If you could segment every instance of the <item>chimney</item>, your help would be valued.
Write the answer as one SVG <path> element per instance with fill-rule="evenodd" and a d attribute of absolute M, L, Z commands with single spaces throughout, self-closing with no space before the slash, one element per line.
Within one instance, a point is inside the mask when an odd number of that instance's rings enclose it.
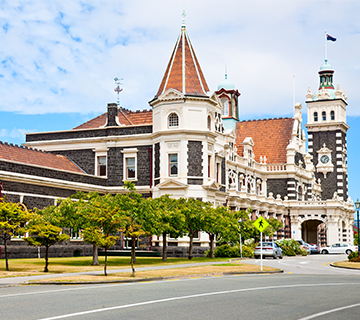
<path fill-rule="evenodd" d="M 116 122 L 116 118 L 118 114 L 118 108 L 116 103 L 108 103 L 107 108 L 108 108 L 107 115 L 107 123 L 106 125 L 107 127 L 112 126 L 118 126 L 118 123 Z"/>

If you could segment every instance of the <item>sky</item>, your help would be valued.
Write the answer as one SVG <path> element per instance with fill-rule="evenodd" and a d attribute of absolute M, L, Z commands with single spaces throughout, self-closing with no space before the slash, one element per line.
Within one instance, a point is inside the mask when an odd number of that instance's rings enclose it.
<path fill-rule="evenodd" d="M 107 102 L 116 102 L 114 77 L 122 78 L 121 106 L 131 110 L 150 109 L 148 103 L 157 92 L 181 27 L 183 8 L 186 10 L 186 27 L 211 92 L 215 91 L 218 85 L 224 78 L 225 68 L 231 81 L 240 92 L 240 116 L 242 120 L 293 116 L 293 100 L 302 103 L 305 124 L 307 119 L 305 97 L 308 87 L 314 92 L 318 87 L 318 71 L 325 58 L 325 31 L 338 40 L 327 44 L 327 58 L 335 71 L 334 84 L 340 84 L 348 96 L 347 122 L 350 126 L 348 137 L 349 194 L 353 199 L 360 198 L 360 169 L 357 163 L 360 153 L 357 145 L 360 134 L 360 58 L 360 0 L 329 1 L 321 0 L 157 0 L 83 0 L 38 0 L 24 1 L 12 0 L 0 1 L 0 140 L 16 144 L 25 142 L 25 132 L 40 132 L 70 129 L 106 111 Z"/>

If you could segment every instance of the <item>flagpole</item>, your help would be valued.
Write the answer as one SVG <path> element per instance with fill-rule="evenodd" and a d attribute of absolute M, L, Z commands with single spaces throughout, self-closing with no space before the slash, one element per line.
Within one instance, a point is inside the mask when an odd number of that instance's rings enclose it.
<path fill-rule="evenodd" d="M 327 60 L 327 41 L 326 30 L 325 33 L 325 60 Z"/>

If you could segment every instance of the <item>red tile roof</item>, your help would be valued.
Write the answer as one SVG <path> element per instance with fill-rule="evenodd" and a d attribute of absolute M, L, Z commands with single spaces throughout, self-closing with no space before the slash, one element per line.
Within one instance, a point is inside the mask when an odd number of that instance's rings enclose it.
<path fill-rule="evenodd" d="M 242 143 L 246 137 L 250 137 L 254 140 L 253 152 L 255 155 L 255 161 L 259 162 L 261 156 L 266 156 L 268 164 L 281 164 L 287 162 L 286 155 L 286 149 L 291 138 L 292 131 L 294 120 L 293 118 L 276 118 L 272 119 L 254 120 L 238 122 L 236 126 L 236 139 L 237 153 L 241 156 L 243 156 L 243 147 Z"/>
<path fill-rule="evenodd" d="M 121 107 L 118 111 L 119 122 L 123 125 L 140 125 L 145 124 L 152 125 L 152 110 L 133 111 L 122 108 Z M 90 120 L 85 123 L 74 128 L 75 129 L 87 129 L 103 127 L 106 123 L 107 119 L 107 112 L 95 118 Z"/>
<path fill-rule="evenodd" d="M 191 94 L 206 95 L 209 89 L 191 43 L 185 27 L 182 27 L 181 31 L 172 54 L 156 96 L 157 97 L 170 88 L 175 89 L 185 94 Z"/>
<path fill-rule="evenodd" d="M 81 169 L 70 160 L 66 157 L 61 155 L 54 155 L 54 154 L 26 147 L 0 142 L 0 160 L 8 160 L 20 163 L 36 165 L 43 167 L 74 172 L 79 173 L 84 173 Z"/>

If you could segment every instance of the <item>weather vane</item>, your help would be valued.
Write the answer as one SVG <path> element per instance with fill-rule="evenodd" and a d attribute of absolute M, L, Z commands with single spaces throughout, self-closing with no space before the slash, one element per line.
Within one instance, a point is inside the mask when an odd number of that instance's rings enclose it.
<path fill-rule="evenodd" d="M 185 26 L 185 19 L 186 15 L 185 8 L 182 13 L 183 18 L 182 25 L 184 28 Z"/>
<path fill-rule="evenodd" d="M 119 96 L 120 92 L 124 89 L 119 87 L 121 86 L 120 85 L 124 84 L 120 81 L 124 80 L 122 78 L 120 79 L 117 77 L 115 77 L 114 80 L 115 84 L 117 85 L 115 89 L 114 90 L 117 94 L 118 98 L 117 96 L 117 104 L 119 108 L 120 106 L 120 101 Z"/>

